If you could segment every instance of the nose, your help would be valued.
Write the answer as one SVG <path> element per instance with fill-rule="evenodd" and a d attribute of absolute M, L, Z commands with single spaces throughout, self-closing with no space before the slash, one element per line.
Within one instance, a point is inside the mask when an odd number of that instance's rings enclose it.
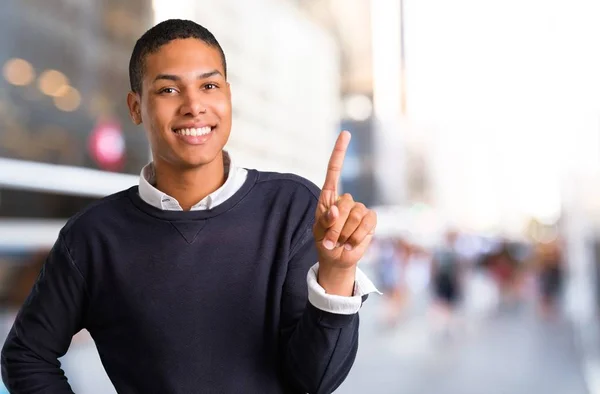
<path fill-rule="evenodd" d="M 195 117 L 200 114 L 206 113 L 206 107 L 202 101 L 202 99 L 199 94 L 194 92 L 195 93 L 190 93 L 186 94 L 183 102 L 180 108 L 180 115 Z"/>

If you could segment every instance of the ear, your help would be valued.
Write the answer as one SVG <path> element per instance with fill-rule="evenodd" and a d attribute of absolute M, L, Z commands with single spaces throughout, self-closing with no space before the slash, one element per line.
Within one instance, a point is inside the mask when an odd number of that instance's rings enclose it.
<path fill-rule="evenodd" d="M 141 110 L 141 98 L 139 94 L 132 91 L 129 91 L 127 98 L 127 103 L 132 121 L 135 125 L 139 125 L 142 123 Z"/>

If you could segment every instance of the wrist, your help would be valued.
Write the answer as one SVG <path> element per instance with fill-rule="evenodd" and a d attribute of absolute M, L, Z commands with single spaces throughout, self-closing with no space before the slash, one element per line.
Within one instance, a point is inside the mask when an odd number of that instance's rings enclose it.
<path fill-rule="evenodd" d="M 347 296 L 348 297 L 353 296 L 356 276 L 356 266 L 342 268 L 320 263 L 317 278 L 318 284 L 324 289 L 327 294 L 343 296 Z"/>

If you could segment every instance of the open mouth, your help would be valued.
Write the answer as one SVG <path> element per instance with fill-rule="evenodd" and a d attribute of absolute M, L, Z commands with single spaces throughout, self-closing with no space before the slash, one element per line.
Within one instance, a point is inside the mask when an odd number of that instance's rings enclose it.
<path fill-rule="evenodd" d="M 172 129 L 172 131 L 179 135 L 184 136 L 191 136 L 196 137 L 208 135 L 214 128 L 215 127 L 205 126 L 206 127 L 198 128 L 190 128 Z"/>

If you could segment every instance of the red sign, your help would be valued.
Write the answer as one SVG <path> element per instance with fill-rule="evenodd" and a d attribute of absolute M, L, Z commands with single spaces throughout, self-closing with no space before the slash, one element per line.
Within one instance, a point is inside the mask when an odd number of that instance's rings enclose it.
<path fill-rule="evenodd" d="M 109 171 L 117 171 L 122 169 L 125 162 L 125 140 L 119 124 L 115 121 L 100 121 L 95 127 L 90 135 L 89 142 L 89 149 L 91 157 L 93 158 L 101 169 Z"/>

